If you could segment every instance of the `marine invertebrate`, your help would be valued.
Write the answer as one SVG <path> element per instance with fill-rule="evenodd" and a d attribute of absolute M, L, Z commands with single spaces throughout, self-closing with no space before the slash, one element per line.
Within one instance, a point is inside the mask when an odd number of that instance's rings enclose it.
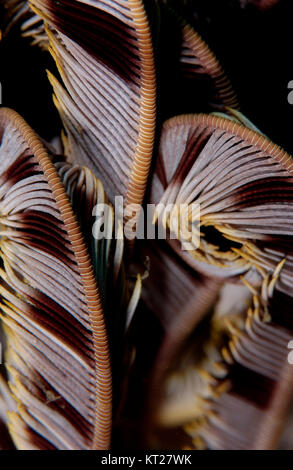
<path fill-rule="evenodd" d="M 120 1 L 108 2 L 69 2 L 31 1 L 34 10 L 53 28 L 48 34 L 51 51 L 57 64 L 61 77 L 70 96 L 51 78 L 57 100 L 56 103 L 64 123 L 67 134 L 65 149 L 70 161 L 77 161 L 86 165 L 102 178 L 107 192 L 111 200 L 117 195 L 125 196 L 125 203 L 141 203 L 144 195 L 153 149 L 155 125 L 156 83 L 151 35 L 142 2 L 137 0 L 126 2 Z M 82 83 L 87 80 L 87 93 L 82 92 Z"/>
<path fill-rule="evenodd" d="M 22 412 L 10 417 L 11 429 L 16 441 L 22 446 L 33 440 L 32 434 L 39 433 L 53 445 L 72 448 L 88 447 L 103 448 L 109 446 L 111 423 L 111 378 L 108 346 L 101 301 L 86 248 L 71 207 L 56 170 L 40 140 L 23 120 L 11 110 L 0 109 L 1 135 L 1 257 L 3 265 L 1 269 L 1 317 L 9 332 L 9 365 L 14 394 L 23 405 Z M 25 429 L 26 436 L 18 436 L 19 420 Z M 50 394 L 53 398 L 51 407 L 46 405 Z M 82 426 L 77 430 L 76 421 L 78 416 Z M 59 437 L 54 437 L 51 430 L 54 423 L 55 431 Z M 69 407 L 63 412 L 65 398 Z M 39 446 L 44 447 L 44 442 L 39 438 Z M 32 384 L 27 388 L 28 378 Z"/>
<path fill-rule="evenodd" d="M 152 184 L 150 200 L 167 208 L 170 203 L 176 204 L 198 202 L 201 208 L 200 227 L 202 234 L 200 247 L 188 252 L 181 252 L 181 256 L 192 266 L 199 270 L 214 276 L 230 276 L 246 272 L 254 266 L 263 269 L 269 269 L 286 257 L 284 269 L 280 277 L 290 291 L 291 251 L 286 242 L 291 235 L 292 226 L 290 220 L 293 158 L 261 135 L 243 126 L 229 120 L 207 115 L 187 115 L 174 118 L 165 124 L 162 134 L 159 156 Z M 214 245 L 209 242 L 209 231 L 211 227 L 218 232 L 219 240 Z M 163 218 L 164 208 L 161 214 L 158 210 L 157 218 L 163 219 L 172 232 L 172 215 Z M 190 213 L 190 225 L 194 222 Z M 179 249 L 175 241 L 169 241 Z"/>
<path fill-rule="evenodd" d="M 215 306 L 212 318 L 207 330 L 194 338 L 194 340 L 179 362 L 165 379 L 164 392 L 161 397 L 162 403 L 156 407 L 156 423 L 162 427 L 183 427 L 186 433 L 186 445 L 191 446 L 190 437 L 194 448 L 235 449 L 268 449 L 276 447 L 281 430 L 281 424 L 291 398 L 293 377 L 288 364 L 286 346 L 291 336 L 292 323 L 283 317 L 276 306 L 281 304 L 284 310 L 290 303 L 290 299 L 284 296 L 277 301 L 272 301 L 272 295 L 266 299 L 256 290 L 249 291 L 245 286 L 234 287 L 235 296 L 231 299 L 232 286 L 226 285 L 222 289 L 220 300 Z M 251 434 L 246 432 L 247 426 L 253 426 L 258 432 Z M 266 320 L 269 311 L 272 322 Z M 160 431 L 158 437 L 160 443 Z"/>
<path fill-rule="evenodd" d="M 23 40 L 29 35 L 44 51 L 30 48 L 48 61 L 48 77 L 54 91 L 53 100 L 63 124 L 48 120 L 49 139 L 59 133 L 52 144 L 44 142 L 13 110 L 0 109 L 0 170 L 1 336 L 5 366 L 0 381 L 0 447 L 43 449 L 97 449 L 120 448 L 265 449 L 276 448 L 292 392 L 292 372 L 287 347 L 292 335 L 292 230 L 293 158 L 270 140 L 270 129 L 243 116 L 240 85 L 227 78 L 233 69 L 232 41 L 229 37 L 230 69 L 228 74 L 196 30 L 209 22 L 209 12 L 200 24 L 201 9 L 194 1 L 148 0 L 32 0 L 28 1 L 8 0 L 2 22 L 6 45 L 20 24 Z M 167 228 L 165 240 L 134 240 L 128 224 L 133 208 L 145 208 L 148 203 L 157 203 L 152 229 Z M 170 204 L 187 207 L 186 225 L 178 232 L 178 212 L 169 211 Z M 122 221 L 113 204 L 117 196 L 122 196 L 126 215 Z M 226 3 L 240 15 L 246 12 L 231 2 Z M 264 9 L 273 2 L 249 2 Z M 98 205 L 108 208 L 100 220 Z M 200 206 L 200 219 L 198 209 L 188 212 L 194 202 Z M 132 227 L 136 228 L 139 215 L 136 211 Z M 209 44 L 209 33 L 199 32 Z M 190 234 L 201 235 L 199 239 L 188 238 Z M 263 14 L 250 9 L 259 19 Z"/>

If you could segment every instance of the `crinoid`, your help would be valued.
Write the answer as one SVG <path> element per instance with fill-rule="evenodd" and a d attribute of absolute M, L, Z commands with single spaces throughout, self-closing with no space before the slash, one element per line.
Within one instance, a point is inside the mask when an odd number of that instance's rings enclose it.
<path fill-rule="evenodd" d="M 288 413 L 293 396 L 292 348 L 293 340 L 293 175 L 292 140 L 285 127 L 292 118 L 275 86 L 287 92 L 288 57 L 283 61 L 279 51 L 289 43 L 286 2 L 249 0 L 212 2 L 205 0 L 0 0 L 0 32 L 3 72 L 2 98 L 6 108 L 0 108 L 0 339 L 2 364 L 0 371 L 0 449 L 80 450 L 129 449 L 217 449 L 234 450 L 292 448 L 292 414 Z"/>

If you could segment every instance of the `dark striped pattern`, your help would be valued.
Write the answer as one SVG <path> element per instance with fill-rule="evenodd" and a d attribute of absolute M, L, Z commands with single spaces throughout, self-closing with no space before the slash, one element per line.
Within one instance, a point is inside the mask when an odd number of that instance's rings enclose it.
<path fill-rule="evenodd" d="M 123 195 L 126 203 L 141 203 L 144 195 L 152 154 L 155 128 L 155 77 L 153 53 L 150 31 L 141 0 L 68 1 L 32 0 L 31 5 L 52 29 L 48 32 L 51 52 L 57 64 L 66 92 L 51 74 L 50 79 L 54 89 L 56 105 L 64 123 L 67 135 L 66 142 L 66 153 L 73 162 L 85 164 L 102 180 L 109 198 L 113 201 L 115 195 Z"/>
<path fill-rule="evenodd" d="M 205 115 L 185 115 L 166 121 L 162 134 L 158 161 L 152 183 L 151 202 L 158 203 L 190 204 L 194 202 L 200 204 L 201 243 L 199 248 L 188 252 L 180 250 L 180 245 L 172 240 L 175 250 L 192 266 L 210 275 L 222 277 L 248 272 L 271 273 L 282 259 L 287 258 L 278 280 L 278 287 L 285 292 L 292 292 L 293 256 L 292 250 L 293 222 L 293 158 L 261 135 L 243 126 L 226 119 Z"/>
<path fill-rule="evenodd" d="M 32 442 L 32 435 L 41 434 L 42 439 L 37 438 L 37 447 L 53 446 L 61 449 L 109 448 L 111 424 L 111 378 L 107 337 L 100 298 L 86 248 L 79 228 L 58 174 L 41 142 L 31 129 L 16 113 L 2 108 L 0 112 L 0 134 L 1 138 L 0 157 L 1 166 L 0 185 L 0 209 L 1 213 L 0 250 L 2 262 L 1 274 L 1 318 L 5 326 L 8 340 L 7 362 L 13 393 L 21 405 L 20 412 L 9 417 L 13 438 L 18 446 L 28 448 Z"/>

